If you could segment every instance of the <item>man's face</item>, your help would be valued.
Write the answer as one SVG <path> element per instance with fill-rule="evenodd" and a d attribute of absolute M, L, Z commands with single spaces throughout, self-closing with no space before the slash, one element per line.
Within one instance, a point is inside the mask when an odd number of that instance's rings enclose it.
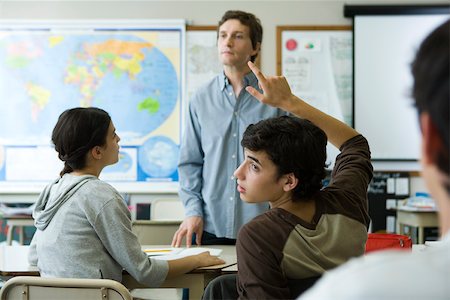
<path fill-rule="evenodd" d="M 237 179 L 237 189 L 240 194 L 241 199 L 246 202 L 255 203 L 265 202 L 267 201 L 274 202 L 285 194 L 283 187 L 282 178 L 278 178 L 278 173 L 276 165 L 271 160 L 265 151 L 259 151 L 255 152 L 245 149 L 245 159 L 239 167 L 235 170 L 234 175 Z"/>
<path fill-rule="evenodd" d="M 257 45 L 257 49 L 253 49 L 248 27 L 240 23 L 240 21 L 235 19 L 229 19 L 219 27 L 218 46 L 219 58 L 222 64 L 226 66 L 239 67 L 245 67 L 252 56 L 257 54 L 259 50 L 259 45 Z"/>

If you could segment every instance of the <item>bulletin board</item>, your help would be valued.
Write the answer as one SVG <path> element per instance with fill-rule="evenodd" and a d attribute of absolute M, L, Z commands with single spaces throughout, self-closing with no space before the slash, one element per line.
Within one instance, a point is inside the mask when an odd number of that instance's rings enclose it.
<path fill-rule="evenodd" d="M 286 77 L 294 94 L 319 109 L 345 122 L 349 125 L 353 124 L 352 107 L 352 94 L 353 90 L 352 81 L 352 26 L 277 26 L 277 73 Z"/>
<path fill-rule="evenodd" d="M 277 74 L 285 76 L 294 94 L 313 106 L 351 126 L 353 125 L 353 104 L 352 100 L 353 88 L 352 26 L 277 26 Z M 339 150 L 328 144 L 327 151 L 327 163 L 332 167 Z"/>

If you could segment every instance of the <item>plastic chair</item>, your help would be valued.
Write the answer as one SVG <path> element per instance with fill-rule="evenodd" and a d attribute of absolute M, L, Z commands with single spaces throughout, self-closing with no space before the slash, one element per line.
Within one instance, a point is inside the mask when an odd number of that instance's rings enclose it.
<path fill-rule="evenodd" d="M 108 279 L 85 279 L 63 278 L 47 278 L 28 276 L 17 276 L 7 281 L 0 292 L 0 300 L 42 300 L 55 299 L 74 300 L 83 299 L 114 300 L 132 300 L 133 298 L 125 286 L 116 281 Z"/>
<path fill-rule="evenodd" d="M 180 221 L 184 220 L 184 207 L 182 203 L 179 199 L 175 198 L 163 198 L 159 199 L 152 200 L 151 207 L 151 212 L 150 220 L 167 221 Z"/>

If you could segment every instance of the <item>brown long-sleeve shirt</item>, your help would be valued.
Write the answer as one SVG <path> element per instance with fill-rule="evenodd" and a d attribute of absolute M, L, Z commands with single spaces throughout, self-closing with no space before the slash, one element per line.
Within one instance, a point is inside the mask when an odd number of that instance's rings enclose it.
<path fill-rule="evenodd" d="M 329 185 L 320 191 L 314 196 L 316 204 L 316 212 L 311 223 L 305 221 L 281 208 L 275 208 L 255 218 L 244 226 L 239 232 L 236 246 L 238 259 L 238 273 L 237 288 L 239 295 L 239 299 L 290 299 L 290 292 L 288 286 L 288 279 L 302 279 L 320 275 L 325 271 L 333 268 L 343 263 L 352 257 L 362 255 L 367 237 L 367 230 L 369 223 L 367 193 L 367 189 L 373 173 L 373 169 L 370 160 L 370 151 L 367 141 L 363 136 L 359 135 L 345 142 L 341 147 L 341 152 L 337 158 Z"/>

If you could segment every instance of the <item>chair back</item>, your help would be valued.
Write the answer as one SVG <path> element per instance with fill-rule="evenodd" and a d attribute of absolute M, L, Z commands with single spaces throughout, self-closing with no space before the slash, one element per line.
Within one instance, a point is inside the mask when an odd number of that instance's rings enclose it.
<path fill-rule="evenodd" d="M 178 229 L 182 221 L 164 221 L 142 220 L 137 220 L 132 222 L 132 232 L 137 236 L 138 240 L 141 245 L 171 245 L 173 237 L 175 233 Z"/>
<path fill-rule="evenodd" d="M 125 286 L 116 281 L 108 279 L 84 279 L 62 278 L 48 278 L 28 276 L 20 276 L 9 279 L 0 291 L 0 300 L 44 300 L 53 299 L 76 300 L 81 299 L 116 300 L 133 300 L 132 296 Z"/>
<path fill-rule="evenodd" d="M 184 207 L 181 201 L 177 198 L 162 198 L 158 199 L 154 199 L 151 204 L 150 217 L 151 220 L 166 221 L 183 221 L 185 217 L 184 212 Z"/>

